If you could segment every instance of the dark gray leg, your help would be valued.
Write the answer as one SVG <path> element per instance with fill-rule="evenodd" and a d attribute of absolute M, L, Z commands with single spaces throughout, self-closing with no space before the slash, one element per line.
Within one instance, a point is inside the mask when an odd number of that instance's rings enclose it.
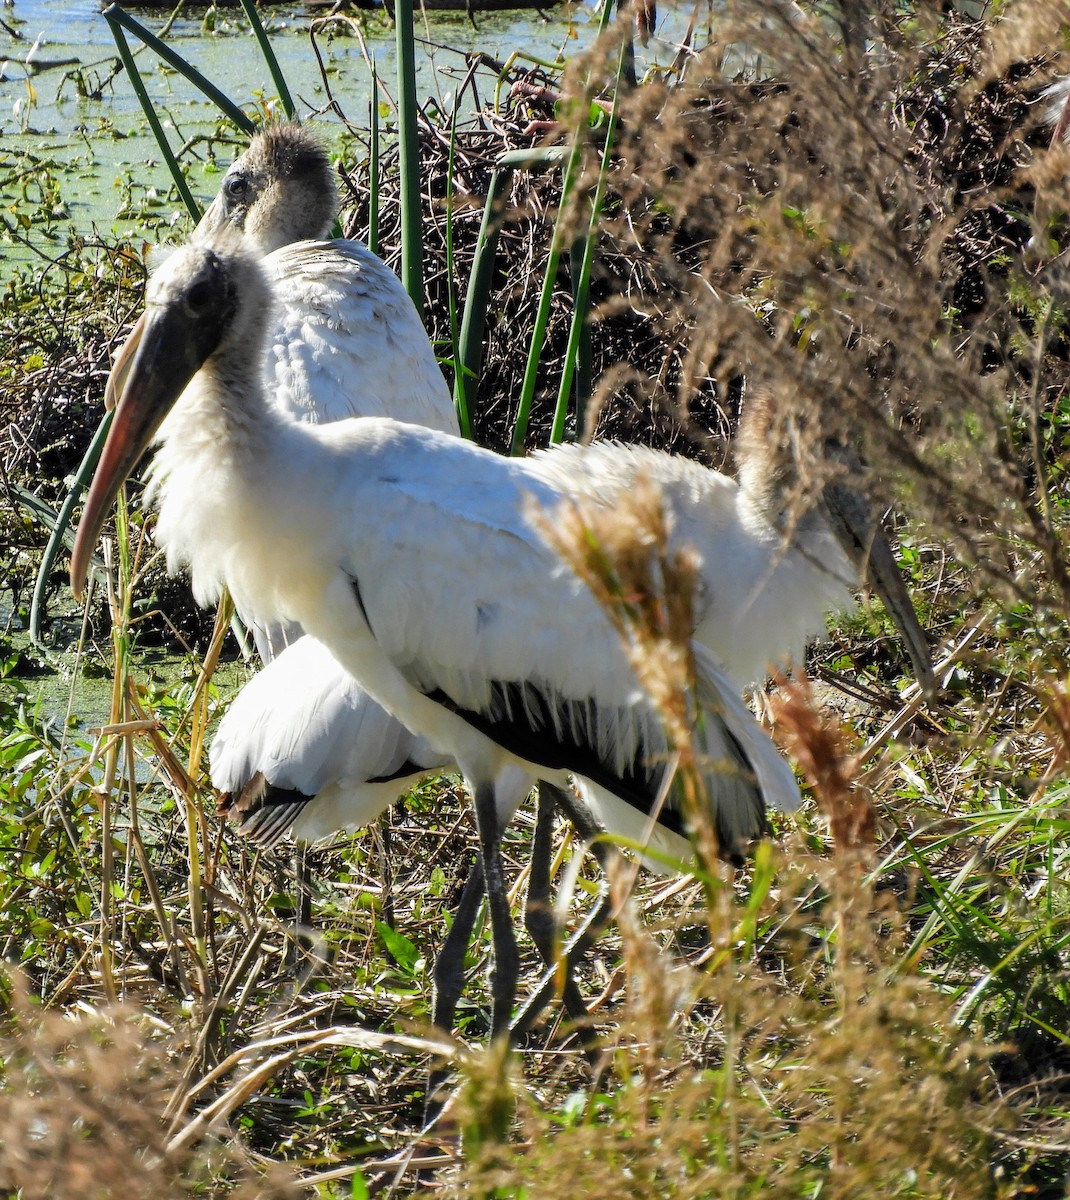
<path fill-rule="evenodd" d="M 575 968 L 612 917 L 613 905 L 607 881 L 603 882 L 598 903 L 564 948 L 562 968 L 570 981 Z M 510 1035 L 515 1040 L 521 1037 L 532 1027 L 552 998 L 557 987 L 558 967 L 556 963 L 543 976 L 535 990 L 528 998 L 510 1026 Z"/>
<path fill-rule="evenodd" d="M 463 988 L 465 976 L 464 960 L 484 893 L 484 882 L 481 858 L 477 854 L 473 861 L 448 934 L 435 960 L 433 971 L 434 990 L 433 1007 L 433 1024 L 447 1035 L 453 1034 L 456 1010 Z M 433 1067 L 430 1073 L 424 1109 L 424 1126 L 429 1129 L 438 1117 L 445 1100 L 445 1084 L 451 1071 L 442 1065 Z"/>
<path fill-rule="evenodd" d="M 568 801 L 560 789 L 543 781 L 538 786 L 537 815 L 525 911 L 525 925 L 548 970 L 556 975 L 558 965 L 558 933 L 550 896 L 551 889 L 550 872 L 553 854 L 553 833 L 555 810 L 558 805 L 565 806 Z M 570 972 L 566 969 L 561 999 L 572 1020 L 585 1025 L 588 1014 L 582 995 Z"/>
<path fill-rule="evenodd" d="M 608 875 L 602 886 L 598 903 L 568 943 L 562 956 L 566 981 L 574 986 L 572 972 L 612 917 L 613 903 L 609 896 Z M 565 813 L 583 838 L 591 844 L 591 849 L 605 872 L 615 853 L 613 848 L 598 838 L 603 831 L 585 804 L 573 792 L 552 788 L 553 800 Z M 514 1020 L 510 1031 L 515 1040 L 530 1029 L 551 999 L 557 986 L 558 964 L 547 963 L 549 968 Z M 540 805 L 539 820 L 543 820 L 541 808 L 544 784 L 540 784 Z M 533 858 L 531 878 L 535 879 L 535 862 Z M 549 888 L 547 864 L 547 892 Z M 584 1004 L 584 1018 L 588 1015 Z M 567 1003 L 567 989 L 564 998 Z"/>
<path fill-rule="evenodd" d="M 495 1038 L 508 1031 L 516 992 L 519 959 L 505 883 L 495 789 L 492 783 L 483 782 L 475 787 L 475 811 L 483 864 L 494 951 L 494 960 L 491 977 L 492 1006 L 491 1037 Z"/>
<path fill-rule="evenodd" d="M 464 986 L 464 960 L 484 893 L 482 859 L 477 855 L 472 864 L 449 932 L 436 958 L 433 970 L 434 991 L 433 1010 L 433 1024 L 447 1034 L 453 1033 L 456 1009 Z"/>

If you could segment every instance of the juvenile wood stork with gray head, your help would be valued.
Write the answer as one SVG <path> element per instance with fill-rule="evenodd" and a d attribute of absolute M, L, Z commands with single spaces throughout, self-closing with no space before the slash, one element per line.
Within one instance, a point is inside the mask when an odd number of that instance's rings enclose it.
<path fill-rule="evenodd" d="M 451 433 L 459 432 L 453 401 L 419 316 L 398 277 L 358 239 L 334 239 L 324 253 L 309 252 L 292 256 L 266 257 L 293 242 L 324 237 L 338 213 L 338 195 L 327 154 L 315 136 L 297 123 L 279 123 L 261 130 L 227 171 L 217 193 L 191 237 L 191 242 L 203 242 L 228 229 L 239 235 L 251 251 L 261 254 L 272 277 L 274 315 L 266 337 L 265 362 L 272 403 L 304 419 L 322 423 L 357 416 L 387 416 Z M 106 403 L 113 408 L 139 344 L 144 322 L 142 315 L 119 352 L 106 388 Z"/>
<path fill-rule="evenodd" d="M 604 611 L 545 542 L 536 511 L 551 512 L 569 497 L 528 460 L 503 458 L 457 438 L 385 419 L 365 418 L 320 425 L 298 422 L 266 399 L 260 365 L 272 297 L 271 277 L 239 240 L 219 234 L 172 254 L 149 282 L 144 330 L 84 511 L 71 563 L 72 585 L 81 592 L 90 555 L 118 488 L 151 443 L 159 442 L 150 477 L 160 515 L 156 533 L 172 567 L 188 564 L 197 601 L 211 603 L 226 585 L 241 608 L 260 621 L 297 620 L 391 713 L 457 764 L 472 789 L 494 939 L 493 1032 L 505 1030 L 512 1006 L 516 951 L 502 873 L 499 831 L 538 777 L 566 787 L 570 771 L 587 782 L 587 799 L 609 828 L 638 828 L 660 798 L 669 762 L 666 733 Z M 701 739 L 712 818 L 723 847 L 742 847 L 763 831 L 765 806 L 793 808 L 799 800 L 794 777 L 737 695 L 730 679 L 703 646 L 694 643 Z M 280 255 L 329 252 L 316 243 L 287 248 Z M 682 816 L 668 804 L 661 821 L 682 831 Z"/>

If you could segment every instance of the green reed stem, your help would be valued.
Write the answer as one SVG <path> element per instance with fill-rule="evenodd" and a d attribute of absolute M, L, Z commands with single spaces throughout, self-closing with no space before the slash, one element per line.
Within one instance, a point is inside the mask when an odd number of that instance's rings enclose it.
<path fill-rule="evenodd" d="M 47 586 L 53 566 L 62 546 L 70 540 L 69 529 L 74 509 L 84 490 L 99 458 L 114 414 L 110 411 L 105 413 L 79 466 L 69 491 L 58 513 L 43 555 L 35 583 L 31 605 L 29 631 L 31 639 L 41 645 Z"/>
<path fill-rule="evenodd" d="M 578 127 L 570 148 L 563 178 L 558 213 L 556 218 L 527 360 L 511 447 L 511 454 L 522 454 L 539 372 L 540 363 L 566 231 L 566 215 L 576 181 L 581 157 L 583 136 L 586 126 L 585 122 Z M 605 33 L 612 11 L 612 0 L 604 0 L 600 16 L 599 33 Z M 563 435 L 564 416 L 555 412 L 554 427 L 558 430 L 556 440 Z M 575 344 L 570 348 L 570 355 L 575 355 Z M 618 85 L 620 67 L 618 62 Z M 565 391 L 567 409 L 567 387 Z"/>
<path fill-rule="evenodd" d="M 574 277 L 574 305 L 563 369 L 551 431 L 551 443 L 563 440 L 569 395 L 585 341 L 587 345 L 586 358 L 589 373 L 590 353 L 588 324 L 591 269 L 598 238 L 598 230 L 608 177 L 609 165 L 619 113 L 619 89 L 628 58 L 623 45 L 618 60 L 613 103 L 608 123 L 587 232 L 583 240 L 582 254 L 577 255 L 575 242 L 573 248 L 573 261 L 580 259 L 578 278 Z M 589 396 L 590 382 L 588 378 L 585 390 L 579 387 L 576 399 L 576 433 L 582 437 L 586 420 L 586 406 Z"/>
<path fill-rule="evenodd" d="M 272 48 L 267 34 L 256 10 L 253 0 L 241 0 L 241 5 L 250 24 L 270 73 L 287 118 L 294 118 L 295 106 L 285 78 Z"/>
<path fill-rule="evenodd" d="M 194 199 L 179 165 L 168 143 L 162 127 L 148 94 L 120 24 L 126 23 L 109 19 L 109 24 L 125 69 L 182 201 L 193 220 L 199 221 L 201 214 L 200 207 Z"/>
<path fill-rule="evenodd" d="M 423 317 L 423 259 L 420 193 L 420 161 L 417 118 L 413 16 L 413 0 L 396 0 L 395 9 L 396 40 L 398 64 L 398 90 L 400 197 L 402 235 L 402 279 L 422 321 Z"/>
<path fill-rule="evenodd" d="M 453 190 L 458 106 L 461 92 L 457 89 L 454 100 L 450 126 L 450 135 L 447 168 L 446 239 L 446 277 L 449 317 L 450 343 L 455 376 L 459 373 L 460 354 L 457 309 L 453 207 L 454 194 Z M 458 420 L 464 437 L 471 437 L 471 415 L 466 402 L 463 412 L 458 406 Z"/>
<path fill-rule="evenodd" d="M 370 133 L 369 176 L 369 226 L 368 247 L 374 253 L 379 254 L 379 172 L 380 150 L 379 101 L 379 84 L 377 72 L 373 65 L 372 69 L 369 129 Z"/>
<path fill-rule="evenodd" d="M 525 439 L 535 392 L 561 255 L 565 228 L 565 213 L 578 173 L 581 154 L 581 137 L 577 135 L 570 150 L 562 182 L 560 206 L 556 218 L 538 306 L 531 337 L 511 446 L 511 453 L 518 456 L 524 452 Z"/>
<path fill-rule="evenodd" d="M 470 437 L 470 415 L 474 407 L 480 373 L 486 318 L 499 234 L 506 215 L 505 190 L 515 170 L 544 168 L 562 162 L 563 150 L 555 147 L 512 151 L 500 157 L 491 176 L 461 320 L 455 369 L 454 398 L 462 431 Z"/>
<path fill-rule="evenodd" d="M 124 38 L 121 34 L 120 27 L 134 35 L 210 99 L 240 129 L 247 134 L 255 133 L 255 123 L 218 88 L 186 60 L 118 5 L 113 3 L 102 14 L 108 22 L 120 52 L 120 56 L 141 100 L 144 89 L 140 77 L 127 60 L 130 54 Z M 159 122 L 146 111 L 155 134 Z M 160 141 L 161 151 L 167 143 Z M 144 109 L 147 102 L 147 98 L 141 102 Z"/>

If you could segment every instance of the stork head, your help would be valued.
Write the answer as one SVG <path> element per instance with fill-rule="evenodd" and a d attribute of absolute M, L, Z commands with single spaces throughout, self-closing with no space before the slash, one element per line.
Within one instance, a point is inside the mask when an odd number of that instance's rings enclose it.
<path fill-rule="evenodd" d="M 290 122 L 269 125 L 253 137 L 249 147 L 229 168 L 214 199 L 199 223 L 194 238 L 202 240 L 226 225 L 241 230 L 249 244 L 265 254 L 295 241 L 326 236 L 338 211 L 338 195 L 329 160 L 320 142 L 300 124 Z"/>
<path fill-rule="evenodd" d="M 270 301 L 268 285 L 254 256 L 243 247 L 240 236 L 225 230 L 206 242 L 191 243 L 172 254 L 149 281 L 140 340 L 87 498 L 71 558 L 70 583 L 77 597 L 81 597 L 92 552 L 119 489 L 153 440 L 165 418 L 201 367 L 216 354 L 258 364 L 264 312 Z"/>
<path fill-rule="evenodd" d="M 229 168 L 216 196 L 198 224 L 191 241 L 208 243 L 224 229 L 241 233 L 249 247 L 265 255 L 292 242 L 323 237 L 328 233 L 338 210 L 338 197 L 330 162 L 321 144 L 311 133 L 295 122 L 271 124 L 254 136 L 249 147 Z M 115 408 L 143 332 L 144 316 L 136 324 L 116 356 L 106 385 L 104 399 L 107 409 Z"/>
<path fill-rule="evenodd" d="M 868 583 L 880 596 L 894 622 L 909 657 L 916 680 L 925 695 L 932 696 L 937 690 L 929 647 L 886 536 L 866 497 L 847 481 L 861 466 L 858 456 L 839 436 L 826 436 L 806 428 L 789 412 L 781 410 L 770 393 L 760 390 L 747 404 L 735 443 L 740 487 L 755 508 L 804 554 L 817 530 L 830 530 L 860 582 Z"/>

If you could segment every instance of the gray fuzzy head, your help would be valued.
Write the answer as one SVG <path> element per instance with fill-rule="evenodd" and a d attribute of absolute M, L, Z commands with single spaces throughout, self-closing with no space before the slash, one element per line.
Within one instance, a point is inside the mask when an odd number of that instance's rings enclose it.
<path fill-rule="evenodd" d="M 249 245 L 265 254 L 298 240 L 324 237 L 338 212 L 338 195 L 331 164 L 318 138 L 295 122 L 271 124 L 255 135 L 247 149 L 226 172 L 218 193 L 197 228 L 195 239 L 202 240 L 226 226 L 241 231 Z"/>

